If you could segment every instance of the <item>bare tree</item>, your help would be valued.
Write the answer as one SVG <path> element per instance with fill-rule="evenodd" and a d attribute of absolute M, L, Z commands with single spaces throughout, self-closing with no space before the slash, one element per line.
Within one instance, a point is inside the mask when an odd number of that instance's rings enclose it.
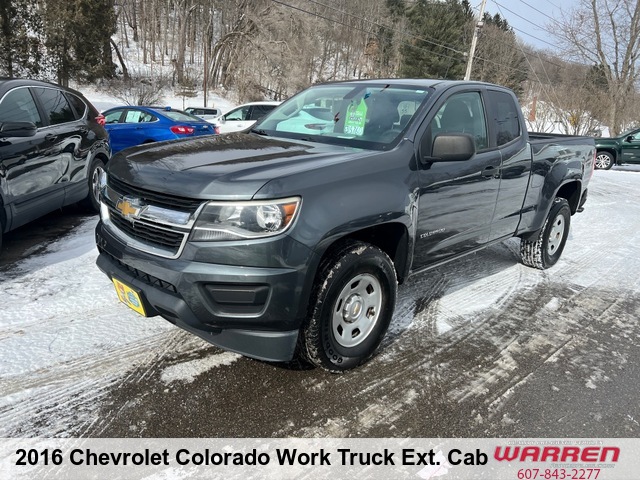
<path fill-rule="evenodd" d="M 625 122 L 624 113 L 628 98 L 635 90 L 634 86 L 640 75 L 637 64 L 640 53 L 640 0 L 581 0 L 579 7 L 566 19 L 557 23 L 553 29 L 567 47 L 567 55 L 591 64 L 601 66 L 607 82 L 608 93 L 611 101 L 609 119 L 612 132 L 617 135 Z"/>

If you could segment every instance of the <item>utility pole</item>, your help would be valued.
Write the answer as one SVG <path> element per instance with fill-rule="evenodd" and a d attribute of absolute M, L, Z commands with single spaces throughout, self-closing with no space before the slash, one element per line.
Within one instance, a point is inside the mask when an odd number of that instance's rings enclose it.
<path fill-rule="evenodd" d="M 475 27 L 470 50 L 468 57 L 467 65 L 464 80 L 470 80 L 471 73 L 474 55 L 477 43 L 478 34 L 484 23 L 483 20 L 484 12 L 487 0 L 483 0 L 481 4 L 479 16 L 479 21 L 477 22 Z"/>

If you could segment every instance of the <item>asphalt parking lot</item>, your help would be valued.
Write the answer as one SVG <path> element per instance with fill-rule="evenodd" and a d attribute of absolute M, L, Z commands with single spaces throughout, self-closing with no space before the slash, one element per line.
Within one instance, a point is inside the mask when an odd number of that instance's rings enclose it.
<path fill-rule="evenodd" d="M 521 266 L 515 239 L 417 276 L 401 288 L 391 329 L 377 355 L 366 366 L 339 376 L 295 365 L 273 364 L 252 360 L 217 349 L 157 318 L 141 318 L 119 303 L 110 283 L 95 266 L 92 230 L 96 220 L 70 208 L 7 235 L 0 263 L 0 286 L 5 304 L 0 314 L 0 353 L 4 365 L 0 371 L 0 436 L 201 437 L 634 437 L 640 436 L 640 322 L 640 257 L 640 169 L 628 168 L 595 172 L 585 212 L 573 217 L 569 240 L 561 261 L 551 270 L 540 271 Z M 73 302 L 62 303 L 72 293 Z"/>

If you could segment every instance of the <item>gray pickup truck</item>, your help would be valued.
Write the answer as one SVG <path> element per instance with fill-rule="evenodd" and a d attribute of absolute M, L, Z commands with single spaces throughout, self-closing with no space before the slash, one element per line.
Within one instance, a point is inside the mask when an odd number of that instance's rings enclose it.
<path fill-rule="evenodd" d="M 514 236 L 521 239 L 522 262 L 540 270 L 556 264 L 566 243 L 572 215 L 582 210 L 594 164 L 594 139 L 584 137 L 529 135 L 514 93 L 500 86 L 474 82 L 393 79 L 342 82 L 313 86 L 283 103 L 247 132 L 135 147 L 114 156 L 102 181 L 101 220 L 96 229 L 99 268 L 113 280 L 119 299 L 144 316 L 158 315 L 220 347 L 262 360 L 287 362 L 296 356 L 330 371 L 342 371 L 361 365 L 376 351 L 393 317 L 397 289 L 409 276 Z"/>

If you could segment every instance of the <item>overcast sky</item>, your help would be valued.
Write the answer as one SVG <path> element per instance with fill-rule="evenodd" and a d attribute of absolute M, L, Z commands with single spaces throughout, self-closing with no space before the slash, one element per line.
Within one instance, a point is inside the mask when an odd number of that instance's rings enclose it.
<path fill-rule="evenodd" d="M 579 5 L 580 0 L 488 0 L 484 11 L 492 15 L 499 13 L 514 29 L 516 35 L 526 43 L 540 49 L 558 50 L 557 41 L 545 28 L 552 29 L 554 19 L 560 20 Z M 482 0 L 471 0 L 472 5 L 478 14 Z"/>

